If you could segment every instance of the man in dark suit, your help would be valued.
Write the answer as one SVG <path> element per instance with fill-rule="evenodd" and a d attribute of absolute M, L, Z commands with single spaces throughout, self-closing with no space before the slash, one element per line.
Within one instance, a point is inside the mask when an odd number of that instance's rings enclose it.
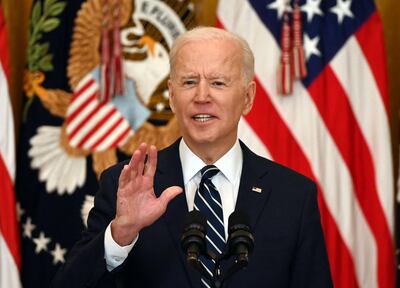
<path fill-rule="evenodd" d="M 180 36 L 171 49 L 170 57 L 171 73 L 169 83 L 170 105 L 176 116 L 183 138 L 158 153 L 154 146 L 140 145 L 129 162 L 122 162 L 104 172 L 100 181 L 100 188 L 96 196 L 95 205 L 89 215 L 88 228 L 69 254 L 67 261 L 59 271 L 53 282 L 54 287 L 210 287 L 209 283 L 187 265 L 185 256 L 180 246 L 183 223 L 188 211 L 209 209 L 219 223 L 213 225 L 213 220 L 208 217 L 207 245 L 218 251 L 225 248 L 213 243 L 226 241 L 228 216 L 236 209 L 248 213 L 255 240 L 255 247 L 246 270 L 239 271 L 225 284 L 230 287 L 332 287 L 331 279 L 318 208 L 316 186 L 312 181 L 293 171 L 254 154 L 237 137 L 238 122 L 241 116 L 249 112 L 253 103 L 255 92 L 253 55 L 246 42 L 234 34 L 215 28 L 197 28 Z M 207 187 L 213 203 L 208 203 L 200 187 L 204 184 L 204 168 L 208 164 L 216 173 Z M 216 235 L 220 239 L 214 240 L 212 233 Z M 216 213 L 219 206 L 222 213 Z"/>

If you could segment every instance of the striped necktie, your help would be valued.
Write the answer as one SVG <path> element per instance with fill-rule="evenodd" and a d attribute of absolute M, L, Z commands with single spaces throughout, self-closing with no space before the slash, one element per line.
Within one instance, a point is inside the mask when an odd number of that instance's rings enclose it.
<path fill-rule="evenodd" d="M 214 252 L 215 255 L 219 255 L 223 252 L 225 245 L 225 232 L 224 225 L 222 204 L 220 195 L 215 186 L 211 180 L 219 171 L 219 169 L 213 165 L 207 165 L 201 169 L 201 180 L 195 195 L 194 208 L 202 213 L 207 219 L 207 230 L 206 241 L 208 250 Z M 200 261 L 212 277 L 215 264 L 213 261 L 201 256 Z M 201 279 L 205 287 L 211 287 L 205 279 Z"/>

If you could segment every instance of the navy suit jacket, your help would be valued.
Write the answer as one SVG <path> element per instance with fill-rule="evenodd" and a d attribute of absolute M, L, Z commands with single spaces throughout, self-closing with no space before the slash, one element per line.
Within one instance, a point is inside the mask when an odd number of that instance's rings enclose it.
<path fill-rule="evenodd" d="M 249 216 L 255 240 L 255 247 L 246 270 L 239 271 L 226 283 L 228 287 L 300 287 L 313 288 L 333 287 L 331 279 L 317 201 L 316 186 L 311 180 L 289 169 L 256 155 L 241 142 L 243 154 L 243 166 L 237 202 L 235 209 L 245 211 Z M 138 240 L 124 263 L 111 272 L 107 271 L 104 256 L 104 231 L 115 215 L 116 194 L 120 172 L 126 162 L 122 162 L 106 170 L 101 176 L 100 187 L 95 199 L 95 205 L 89 214 L 88 227 L 82 238 L 69 253 L 66 263 L 61 267 L 53 281 L 52 287 L 186 287 L 201 288 L 200 275 L 187 264 L 180 245 L 180 239 L 185 218 L 188 212 L 185 192 L 179 195 L 171 201 L 164 215 L 153 224 L 140 232 Z M 179 155 L 179 140 L 169 147 L 159 152 L 157 169 L 154 181 L 155 193 L 159 196 L 166 187 L 176 185 L 184 187 L 181 165 Z M 252 191 L 253 186 L 262 189 L 261 193 Z"/>

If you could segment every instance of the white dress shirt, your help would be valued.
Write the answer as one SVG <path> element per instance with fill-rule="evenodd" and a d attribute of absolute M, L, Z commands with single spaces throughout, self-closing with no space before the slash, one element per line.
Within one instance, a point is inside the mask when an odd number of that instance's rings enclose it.
<path fill-rule="evenodd" d="M 215 185 L 220 194 L 223 208 L 225 235 L 227 239 L 228 220 L 229 216 L 234 210 L 236 203 L 240 182 L 240 178 L 242 170 L 243 158 L 242 151 L 238 140 L 236 140 L 234 146 L 225 154 L 213 164 L 221 171 L 212 178 L 213 185 Z M 206 164 L 198 156 L 193 153 L 182 139 L 179 146 L 179 154 L 182 167 L 183 178 L 185 189 L 185 194 L 189 211 L 193 210 L 195 194 L 201 179 L 201 175 L 200 171 Z M 107 269 L 110 271 L 122 264 L 137 241 L 138 237 L 129 245 L 121 247 L 113 239 L 111 233 L 111 222 L 105 232 L 104 244 L 105 250 L 105 258 L 107 265 Z"/>

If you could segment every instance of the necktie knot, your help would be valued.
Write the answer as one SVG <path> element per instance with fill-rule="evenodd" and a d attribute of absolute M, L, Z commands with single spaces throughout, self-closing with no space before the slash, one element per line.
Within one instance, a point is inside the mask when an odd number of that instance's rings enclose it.
<path fill-rule="evenodd" d="M 210 180 L 220 171 L 216 166 L 212 165 L 207 165 L 201 169 L 201 175 L 202 179 L 201 180 L 203 181 L 207 179 L 208 180 Z"/>

